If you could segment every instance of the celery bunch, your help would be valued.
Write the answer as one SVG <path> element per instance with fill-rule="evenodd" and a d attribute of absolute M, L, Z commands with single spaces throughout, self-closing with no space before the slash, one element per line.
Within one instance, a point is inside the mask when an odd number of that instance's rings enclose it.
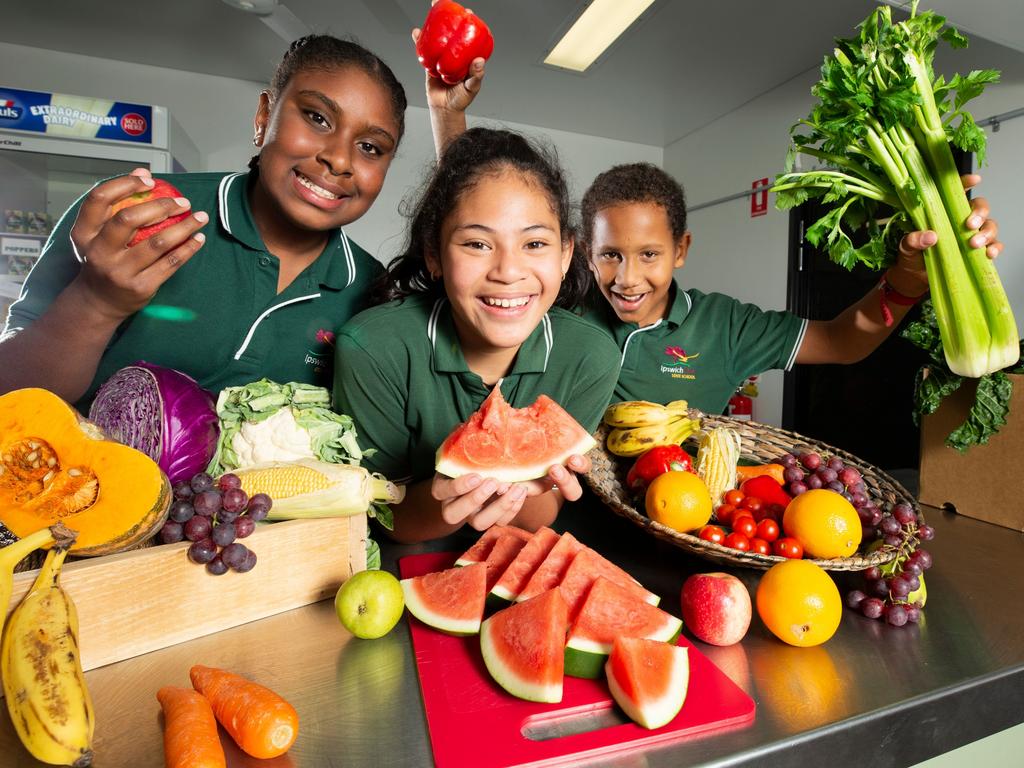
<path fill-rule="evenodd" d="M 808 240 L 817 246 L 826 243 L 831 260 L 849 269 L 860 261 L 877 270 L 891 263 L 894 242 L 907 230 L 933 230 L 939 241 L 924 254 L 935 312 L 949 369 L 962 376 L 978 377 L 1014 364 L 1019 358 L 1019 336 L 1009 302 L 996 270 L 984 249 L 967 245 L 974 232 L 964 225 L 971 212 L 950 148 L 951 143 L 984 159 L 985 135 L 963 106 L 999 77 L 994 70 L 973 71 L 966 76 L 955 75 L 949 82 L 933 75 L 932 60 L 940 38 L 955 47 L 966 47 L 966 37 L 945 25 L 945 19 L 929 11 L 918 14 L 915 0 L 909 19 L 894 24 L 889 6 L 878 7 L 861 25 L 858 37 L 837 40 L 833 55 L 826 58 L 813 93 L 819 100 L 809 117 L 794 126 L 786 170 L 773 185 L 778 209 L 789 209 L 815 196 L 834 206 L 806 232 Z M 792 172 L 797 153 L 814 157 L 830 167 L 806 172 Z M 854 248 L 846 229 L 866 227 L 871 239 L 861 248 Z M 888 214 L 881 205 L 896 212 L 882 225 L 877 217 Z"/>

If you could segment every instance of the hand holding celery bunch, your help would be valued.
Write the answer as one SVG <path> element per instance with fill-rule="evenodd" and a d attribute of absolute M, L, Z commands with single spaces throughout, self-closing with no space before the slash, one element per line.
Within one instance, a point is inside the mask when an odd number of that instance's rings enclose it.
<path fill-rule="evenodd" d="M 859 37 L 837 40 L 837 48 L 822 66 L 822 78 L 812 91 L 819 101 L 809 117 L 793 128 L 794 145 L 786 164 L 791 170 L 796 152 L 817 158 L 832 168 L 783 174 L 776 180 L 777 206 L 785 210 L 815 196 L 835 206 L 808 230 L 807 237 L 815 245 L 826 243 L 832 260 L 850 269 L 859 261 L 877 269 L 891 262 L 891 245 L 897 236 L 912 229 L 934 231 L 939 239 L 923 255 L 948 366 L 959 375 L 975 377 L 1013 365 L 1019 358 L 1018 332 L 1008 300 L 995 268 L 982 247 L 970 246 L 975 233 L 965 225 L 971 212 L 948 142 L 984 157 L 985 136 L 963 105 L 999 77 L 990 69 L 946 80 L 933 77 L 931 62 L 940 37 L 955 47 L 966 46 L 966 39 L 953 29 L 943 29 L 945 19 L 929 11 L 917 15 L 915 0 L 908 20 L 893 24 L 889 6 L 880 7 L 862 24 Z M 844 227 L 867 227 L 871 240 L 855 249 Z M 887 206 L 896 212 L 883 226 L 876 219 L 885 213 L 878 206 Z"/>

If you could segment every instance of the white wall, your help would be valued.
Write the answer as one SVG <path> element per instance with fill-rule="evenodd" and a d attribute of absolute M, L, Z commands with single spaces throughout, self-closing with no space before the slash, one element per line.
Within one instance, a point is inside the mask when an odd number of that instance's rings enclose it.
<path fill-rule="evenodd" d="M 0 81 L 7 86 L 33 90 L 52 91 L 166 106 L 198 148 L 202 167 L 193 170 L 226 170 L 244 167 L 252 153 L 252 120 L 262 83 L 198 74 L 8 44 L 0 42 Z M 434 156 L 434 152 L 426 109 L 410 107 L 406 116 L 406 135 L 390 170 L 383 191 L 370 212 L 346 230 L 369 251 L 385 262 L 401 247 L 404 221 L 398 213 L 400 201 L 418 187 Z M 507 123 L 508 127 L 532 135 L 545 137 L 558 151 L 577 196 L 598 172 L 615 163 L 643 160 L 661 165 L 663 154 L 662 148 Z M 422 87 L 422 80 L 406 86 L 408 90 Z"/>
<path fill-rule="evenodd" d="M 808 113 L 812 105 L 811 88 L 819 74 L 814 70 L 794 79 L 751 102 L 726 117 L 666 147 L 664 167 L 685 185 L 690 207 L 748 189 L 754 179 L 773 177 L 783 169 L 790 125 Z M 770 310 L 785 308 L 788 235 L 788 212 L 776 211 L 770 195 L 768 215 L 751 219 L 747 196 L 691 213 L 689 224 L 694 240 L 687 263 L 676 275 L 682 285 L 723 292 Z M 1006 247 L 997 265 L 1021 331 L 1024 331 L 1024 223 L 1020 216 L 1020 173 L 1024 166 L 1024 117 L 1004 123 L 998 132 L 989 132 L 989 158 L 978 193 L 987 197 Z M 1024 106 L 1024 78 L 1004 72 L 1003 82 L 991 88 L 969 107 L 978 120 Z M 762 376 L 755 417 L 766 423 L 781 424 L 783 373 L 775 371 Z"/>

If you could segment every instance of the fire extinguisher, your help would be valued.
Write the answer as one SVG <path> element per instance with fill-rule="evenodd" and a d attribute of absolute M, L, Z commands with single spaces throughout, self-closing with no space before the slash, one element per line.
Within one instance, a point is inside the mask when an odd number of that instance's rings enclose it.
<path fill-rule="evenodd" d="M 758 392 L 756 382 L 757 376 L 752 376 L 747 378 L 741 386 L 737 390 L 728 402 L 728 415 L 739 420 L 751 420 L 753 417 L 753 398 L 757 396 Z"/>
<path fill-rule="evenodd" d="M 752 420 L 753 400 L 739 389 L 737 390 L 728 402 L 728 415 L 738 420 Z"/>

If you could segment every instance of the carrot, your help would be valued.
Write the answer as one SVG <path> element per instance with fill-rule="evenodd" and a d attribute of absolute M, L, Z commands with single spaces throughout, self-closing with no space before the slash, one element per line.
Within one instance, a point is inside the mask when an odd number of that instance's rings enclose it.
<path fill-rule="evenodd" d="M 785 484 L 783 473 L 785 468 L 783 465 L 774 463 L 763 464 L 750 466 L 737 466 L 736 470 L 737 474 L 738 484 L 757 476 L 768 475 L 774 479 L 781 485 Z"/>
<path fill-rule="evenodd" d="M 157 693 L 157 698 L 163 710 L 165 719 L 164 746 L 166 768 L 226 768 L 226 760 L 218 734 L 217 723 L 210 705 L 206 698 L 192 689 L 175 686 L 164 686 Z"/>
<path fill-rule="evenodd" d="M 243 751 L 255 758 L 274 758 L 286 752 L 294 742 L 298 732 L 298 716 L 295 710 L 286 700 L 267 688 L 238 675 L 224 670 L 196 665 L 190 669 L 190 677 L 194 688 L 207 698 L 216 718 Z"/>

